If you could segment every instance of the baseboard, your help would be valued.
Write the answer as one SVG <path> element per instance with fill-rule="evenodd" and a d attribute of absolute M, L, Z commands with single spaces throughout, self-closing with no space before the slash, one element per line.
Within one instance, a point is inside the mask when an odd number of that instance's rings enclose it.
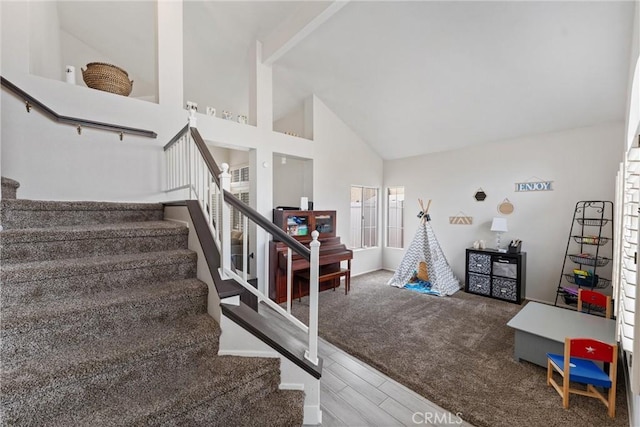
<path fill-rule="evenodd" d="M 640 399 L 636 399 L 634 394 L 631 390 L 631 379 L 630 375 L 631 369 L 629 365 L 626 351 L 622 351 L 620 356 L 622 360 L 623 372 L 625 381 L 625 385 L 627 392 L 627 402 L 629 425 L 630 427 L 637 426 L 640 421 L 640 414 L 639 416 L 640 407 L 636 407 L 636 403 L 640 402 Z"/>
<path fill-rule="evenodd" d="M 537 302 L 543 304 L 550 305 L 554 305 L 554 303 L 553 302 L 535 298 L 530 298 L 525 296 L 524 298 L 526 301 L 530 301 Z"/>
<path fill-rule="evenodd" d="M 304 384 L 292 383 L 282 383 L 278 386 L 280 390 L 304 390 Z"/>
<path fill-rule="evenodd" d="M 322 412 L 319 405 L 304 405 L 304 425 L 318 425 L 322 424 Z"/>
<path fill-rule="evenodd" d="M 235 295 L 235 296 L 223 298 L 220 301 L 221 304 L 227 304 L 237 306 L 241 305 L 240 304 L 240 297 L 239 295 Z"/>
<path fill-rule="evenodd" d="M 375 268 L 377 269 L 373 269 L 357 273 L 358 274 L 351 274 L 350 278 L 351 277 L 352 278 L 371 273 L 382 270 L 393 271 L 395 270 L 390 270 L 383 268 Z"/>

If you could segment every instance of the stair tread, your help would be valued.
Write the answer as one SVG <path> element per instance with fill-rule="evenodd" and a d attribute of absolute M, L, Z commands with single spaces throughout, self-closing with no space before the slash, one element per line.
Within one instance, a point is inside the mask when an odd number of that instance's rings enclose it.
<path fill-rule="evenodd" d="M 65 300 L 56 300 L 30 304 L 19 304 L 9 307 L 3 308 L 1 329 L 4 330 L 28 324 L 35 325 L 45 323 L 49 320 L 64 315 L 93 311 L 107 310 L 112 306 L 132 304 L 142 306 L 156 301 L 163 300 L 169 301 L 184 298 L 186 294 L 191 297 L 197 295 L 206 295 L 208 291 L 207 284 L 194 278 L 171 281 L 144 288 L 134 289 L 124 293 L 117 290 Z"/>
<path fill-rule="evenodd" d="M 120 203 L 87 201 L 63 202 L 18 199 L 0 201 L 0 221 L 6 221 L 5 230 L 0 231 L 0 243 L 5 249 L 0 267 L 0 279 L 10 292 L 2 300 L 0 332 L 3 341 L 0 390 L 3 416 L 8 424 L 55 425 L 257 425 L 300 425 L 305 392 L 280 390 L 280 358 L 218 356 L 219 324 L 206 312 L 208 285 L 193 276 L 197 254 L 186 248 L 189 229 L 181 223 L 162 221 L 163 204 L 153 203 Z"/>
<path fill-rule="evenodd" d="M 257 425 L 266 426 L 291 427 L 295 426 L 300 427 L 300 421 L 303 417 L 303 409 L 305 396 L 303 390 L 277 390 L 265 398 L 258 402 L 246 412 L 236 421 L 238 426 L 253 426 Z M 273 410 L 278 407 L 281 410 Z"/>
<path fill-rule="evenodd" d="M 41 200 L 19 199 L 9 199 L 0 201 L 0 205 L 3 209 L 26 210 L 61 211 L 114 211 L 137 210 L 163 210 L 163 205 L 159 203 L 104 202 L 92 201 L 57 201 Z"/>
<path fill-rule="evenodd" d="M 8 358 L 4 360 L 1 368 L 3 381 L 2 393 L 6 394 L 21 389 L 47 386 L 53 381 L 67 381 L 72 378 L 80 376 L 87 377 L 115 364 L 138 361 L 142 359 L 152 357 L 162 352 L 172 351 L 185 346 L 208 342 L 213 343 L 216 347 L 220 332 L 219 325 L 207 313 L 185 318 L 170 324 L 159 324 L 142 327 L 133 327 L 125 333 L 111 336 L 107 339 L 93 339 L 81 344 L 62 346 L 53 351 L 35 355 L 31 358 L 17 361 Z"/>
<path fill-rule="evenodd" d="M 175 416 L 170 421 L 170 425 L 186 426 L 205 425 L 244 427 L 264 426 L 277 427 L 300 427 L 303 421 L 304 391 L 300 390 L 282 390 L 278 389 L 264 395 L 258 400 L 245 405 L 241 411 L 236 411 L 231 418 L 224 419 L 216 418 L 211 422 L 211 415 L 207 412 L 213 402 L 207 402 Z"/>
<path fill-rule="evenodd" d="M 187 260 L 192 260 L 196 258 L 196 253 L 188 249 L 177 249 L 164 251 L 115 255 L 108 255 L 80 258 L 64 259 L 45 261 L 35 261 L 3 265 L 0 269 L 0 277 L 4 283 L 15 283 L 27 280 L 11 280 L 18 276 L 26 277 L 28 281 L 46 278 L 65 277 L 99 272 L 123 270 L 146 267 L 152 265 L 165 265 Z"/>
<path fill-rule="evenodd" d="M 145 387 L 136 391 L 135 396 L 130 396 L 126 391 L 110 390 L 97 408 L 84 408 L 80 411 L 67 413 L 49 422 L 45 425 L 67 425 L 71 426 L 102 425 L 172 425 L 171 420 L 179 421 L 189 412 L 201 408 L 224 414 L 227 406 L 232 408 L 249 403 L 238 398 L 239 393 L 242 397 L 253 395 L 257 402 L 261 397 L 277 391 L 279 374 L 279 359 L 225 356 L 218 356 L 212 352 L 206 354 L 196 364 L 185 366 L 175 371 L 163 371 L 149 379 Z M 264 382 L 270 385 L 266 388 Z M 226 411 L 233 413 L 233 409 Z M 217 421 L 222 421 L 216 416 Z"/>
<path fill-rule="evenodd" d="M 129 222 L 105 224 L 98 224 L 63 226 L 57 226 L 45 228 L 12 229 L 0 231 L 0 238 L 3 243 L 17 243 L 22 242 L 72 240 L 96 239 L 149 236 L 155 236 L 181 234 L 188 234 L 188 228 L 181 224 L 168 221 L 144 221 L 140 222 Z"/>

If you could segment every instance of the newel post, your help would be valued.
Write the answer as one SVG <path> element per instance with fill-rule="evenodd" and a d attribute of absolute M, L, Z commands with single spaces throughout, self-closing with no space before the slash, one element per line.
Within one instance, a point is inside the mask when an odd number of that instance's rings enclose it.
<path fill-rule="evenodd" d="M 231 176 L 229 172 L 229 165 L 226 163 L 222 163 L 221 166 L 222 171 L 219 176 L 220 184 L 220 195 L 219 206 L 221 206 L 222 211 L 221 220 L 219 225 L 222 252 L 221 255 L 221 264 L 222 270 L 220 274 L 222 278 L 228 278 L 226 272 L 231 270 L 231 221 L 230 208 L 228 204 L 224 202 L 224 192 L 230 190 L 230 182 Z"/>
<path fill-rule="evenodd" d="M 317 366 L 318 362 L 318 310 L 319 288 L 319 259 L 320 243 L 318 240 L 319 233 L 315 229 L 311 234 L 313 240 L 310 244 L 310 253 L 311 251 L 310 266 L 309 293 L 309 321 L 308 328 L 309 348 L 305 353 L 305 358 Z"/>
<path fill-rule="evenodd" d="M 188 123 L 190 128 L 197 128 L 197 123 L 196 112 L 197 112 L 195 108 L 190 108 L 189 111 L 189 116 Z"/>

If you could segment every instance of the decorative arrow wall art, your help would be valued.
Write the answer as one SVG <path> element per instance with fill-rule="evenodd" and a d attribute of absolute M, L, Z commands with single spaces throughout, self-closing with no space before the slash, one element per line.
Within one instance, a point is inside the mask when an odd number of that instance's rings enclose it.
<path fill-rule="evenodd" d="M 473 217 L 469 216 L 468 216 L 462 212 L 460 212 L 455 216 L 450 216 L 449 219 L 449 223 L 453 225 L 471 225 L 473 221 Z"/>

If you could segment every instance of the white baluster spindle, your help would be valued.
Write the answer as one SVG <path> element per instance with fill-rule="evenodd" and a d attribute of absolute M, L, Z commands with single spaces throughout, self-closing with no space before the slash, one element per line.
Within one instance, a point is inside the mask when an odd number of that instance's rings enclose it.
<path fill-rule="evenodd" d="M 222 266 L 221 277 L 228 278 L 227 272 L 231 271 L 231 231 L 230 210 L 229 205 L 223 202 L 223 197 L 221 197 L 222 205 L 221 234 L 221 241 L 222 247 L 221 256 Z M 230 181 L 229 166 L 226 162 L 221 164 L 222 171 L 219 176 L 220 180 L 220 190 L 222 196 L 225 190 L 230 191 Z"/>
<path fill-rule="evenodd" d="M 311 233 L 312 239 L 310 246 L 311 255 L 310 262 L 309 297 L 309 328 L 308 330 L 309 348 L 305 353 L 305 358 L 315 365 L 318 365 L 318 304 L 319 282 L 319 259 L 320 243 L 318 240 L 319 233 L 315 230 Z"/>
<path fill-rule="evenodd" d="M 290 247 L 287 247 L 287 268 L 286 272 L 287 276 L 287 298 L 286 305 L 287 313 L 291 314 L 292 290 L 292 251 Z"/>
<path fill-rule="evenodd" d="M 242 265 L 243 273 L 242 277 L 247 282 L 248 270 L 249 249 L 248 244 L 248 217 L 243 214 L 243 221 L 242 232 L 243 238 L 242 242 L 243 252 L 243 267 Z"/>

